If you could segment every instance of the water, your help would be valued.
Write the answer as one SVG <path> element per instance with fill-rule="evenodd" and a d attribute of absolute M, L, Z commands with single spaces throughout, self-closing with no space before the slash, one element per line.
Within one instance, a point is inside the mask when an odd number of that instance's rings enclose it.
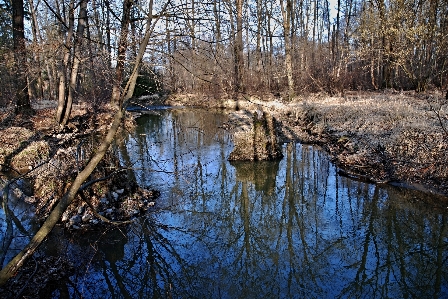
<path fill-rule="evenodd" d="M 224 113 L 199 110 L 158 110 L 157 112 L 139 117 L 137 130 L 129 134 L 116 150 L 123 164 L 135 170 L 129 174 L 141 184 L 162 191 L 156 204 L 157 212 L 150 213 L 129 226 L 67 240 L 46 248 L 48 254 L 63 254 L 74 258 L 77 271 L 69 280 L 54 286 L 53 297 L 90 298 L 448 298 L 448 233 L 447 212 L 425 204 L 430 195 L 388 186 L 377 186 L 339 176 L 336 168 L 322 151 L 307 145 L 289 144 L 284 146 L 284 158 L 277 162 L 228 162 L 226 158 L 232 149 L 232 140 L 222 126 L 227 117 Z"/>

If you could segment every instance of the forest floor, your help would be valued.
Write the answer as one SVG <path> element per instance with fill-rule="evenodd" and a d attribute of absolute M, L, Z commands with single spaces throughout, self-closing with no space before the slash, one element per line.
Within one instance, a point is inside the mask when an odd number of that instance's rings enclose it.
<path fill-rule="evenodd" d="M 353 178 L 381 184 L 392 184 L 431 193 L 439 199 L 435 202 L 447 208 L 448 181 L 448 101 L 442 93 L 437 91 L 425 93 L 385 91 L 383 92 L 349 92 L 340 96 L 330 96 L 322 94 L 314 94 L 298 96 L 291 101 L 286 101 L 274 96 L 266 97 L 251 96 L 243 97 L 238 101 L 228 100 L 216 100 L 206 96 L 194 95 L 178 95 L 168 98 L 166 103 L 172 105 L 195 106 L 214 108 L 233 108 L 251 111 L 264 110 L 276 118 L 279 137 L 283 142 L 298 141 L 303 143 L 320 145 L 331 156 L 332 160 L 338 167 L 339 173 Z"/>

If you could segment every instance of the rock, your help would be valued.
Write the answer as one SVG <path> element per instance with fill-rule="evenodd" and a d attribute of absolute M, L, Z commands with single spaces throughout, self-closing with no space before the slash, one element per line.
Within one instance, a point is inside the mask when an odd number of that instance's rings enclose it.
<path fill-rule="evenodd" d="M 70 219 L 69 224 L 72 226 L 78 224 L 82 222 L 82 217 L 80 215 L 76 215 L 71 218 Z"/>
<path fill-rule="evenodd" d="M 62 216 L 61 221 L 64 222 L 68 221 L 69 217 L 69 214 L 67 210 L 66 212 L 64 212 Z"/>
<path fill-rule="evenodd" d="M 119 196 L 116 192 L 112 192 L 111 195 L 114 201 L 117 201 L 119 197 Z"/>
<path fill-rule="evenodd" d="M 83 215 L 82 218 L 82 222 L 87 222 L 91 219 L 91 215 L 87 214 L 85 215 Z"/>
<path fill-rule="evenodd" d="M 85 209 L 85 206 L 80 206 L 78 209 L 78 214 L 83 214 Z"/>
<path fill-rule="evenodd" d="M 117 189 L 115 192 L 120 195 L 122 195 L 124 193 L 124 189 Z"/>
<path fill-rule="evenodd" d="M 38 200 L 33 196 L 26 196 L 26 194 L 24 197 L 24 201 L 27 203 L 32 204 L 36 203 Z"/>
<path fill-rule="evenodd" d="M 12 191 L 12 195 L 17 199 L 18 199 L 22 198 L 23 194 L 23 192 L 18 188 L 14 188 Z"/>
<path fill-rule="evenodd" d="M 151 207 L 155 205 L 155 202 L 152 202 L 152 201 L 148 203 L 149 204 L 147 205 Z"/>
<path fill-rule="evenodd" d="M 104 197 L 100 199 L 100 203 L 107 205 L 109 204 L 109 200 L 108 202 L 107 198 Z"/>

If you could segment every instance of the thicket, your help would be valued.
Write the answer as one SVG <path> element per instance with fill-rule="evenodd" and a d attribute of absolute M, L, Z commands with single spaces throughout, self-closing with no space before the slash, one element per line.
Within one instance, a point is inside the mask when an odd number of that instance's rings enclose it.
<path fill-rule="evenodd" d="M 238 0 L 208 1 L 182 0 L 178 1 L 156 1 L 151 12 L 160 20 L 152 29 L 135 95 L 162 90 L 181 93 L 199 92 L 219 97 L 247 93 L 272 93 L 292 96 L 305 92 L 326 92 L 332 94 L 347 90 L 372 90 L 388 88 L 423 91 L 429 88 L 447 88 L 448 24 L 448 0 L 376 0 L 372 1 L 350 0 Z M 144 36 L 147 4 L 143 2 L 123 2 L 101 0 L 89 1 L 80 0 L 22 1 L 24 9 L 25 60 L 18 66 L 17 49 L 14 44 L 13 4 L 21 1 L 0 0 L 0 72 L 1 76 L 0 97 L 3 105 L 17 103 L 17 73 L 26 72 L 29 99 L 58 99 L 61 105 L 57 121 L 64 125 L 64 114 L 69 114 L 71 101 L 86 100 L 92 102 L 108 100 L 114 88 L 122 89 L 122 81 L 130 75 L 132 57 L 137 56 L 138 46 Z M 123 75 L 116 76 L 115 65 L 123 63 Z M 123 29 L 129 33 L 126 41 L 120 41 L 119 37 Z"/>

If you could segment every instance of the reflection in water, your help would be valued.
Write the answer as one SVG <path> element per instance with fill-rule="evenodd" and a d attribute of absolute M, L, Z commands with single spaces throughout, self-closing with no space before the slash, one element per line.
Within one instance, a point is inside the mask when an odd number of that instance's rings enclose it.
<path fill-rule="evenodd" d="M 381 187 L 340 177 L 324 153 L 309 146 L 291 143 L 284 146 L 284 158 L 281 162 L 229 163 L 226 159 L 231 149 L 231 140 L 220 127 L 225 118 L 225 114 L 190 110 L 175 110 L 139 118 L 139 128 L 118 149 L 123 163 L 134 168 L 133 176 L 141 183 L 163 192 L 157 203 L 160 210 L 136 221 L 131 226 L 96 236 L 72 240 L 70 255 L 79 257 L 79 273 L 73 277 L 69 287 L 71 297 L 81 298 L 444 298 L 448 297 L 448 244 L 447 215 L 436 212 L 417 203 L 424 194 L 388 187 Z"/>

